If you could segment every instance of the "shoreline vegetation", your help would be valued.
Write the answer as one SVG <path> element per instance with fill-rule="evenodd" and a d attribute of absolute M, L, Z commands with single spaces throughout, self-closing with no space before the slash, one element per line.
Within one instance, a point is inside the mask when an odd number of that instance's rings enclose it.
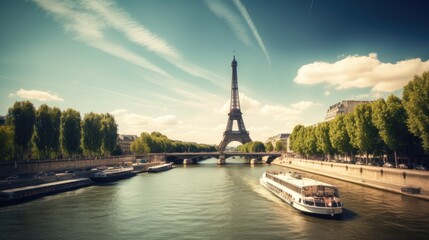
<path fill-rule="evenodd" d="M 62 111 L 58 108 L 43 104 L 36 110 L 33 104 L 29 101 L 17 101 L 13 106 L 9 108 L 7 116 L 0 123 L 0 161 L 15 161 L 48 160 L 103 157 L 120 156 L 123 152 L 117 142 L 118 134 L 118 128 L 114 116 L 108 113 L 100 114 L 91 112 L 86 114 L 82 119 L 79 112 L 73 109 Z M 158 132 L 147 133 L 143 132 L 131 145 L 132 151 L 137 154 L 160 152 L 184 152 L 188 151 L 201 152 L 216 151 L 216 147 L 211 145 L 172 140 Z"/>
<path fill-rule="evenodd" d="M 404 87 L 402 99 L 391 94 L 386 100 L 381 98 L 371 102 L 358 105 L 352 112 L 346 115 L 339 115 L 333 120 L 310 126 L 296 125 L 290 136 L 290 146 L 291 150 L 305 158 L 314 158 L 330 160 L 334 158 L 367 164 L 379 164 L 392 161 L 397 168 L 400 162 L 416 165 L 421 164 L 426 165 L 429 160 L 427 155 L 429 151 L 429 71 L 417 76 Z"/>
<path fill-rule="evenodd" d="M 330 160 L 334 158 L 355 162 L 360 161 L 366 164 L 378 164 L 393 160 L 396 168 L 400 162 L 427 165 L 429 148 L 429 70 L 420 76 L 416 76 L 404 87 L 402 99 L 391 94 L 386 100 L 381 98 L 372 102 L 358 105 L 353 112 L 346 115 L 339 115 L 333 120 L 306 127 L 300 124 L 295 126 L 290 136 L 290 149 L 305 158 L 318 158 Z M 62 111 L 58 108 L 43 104 L 36 110 L 30 101 L 17 102 L 10 108 L 4 121 L 0 121 L 0 161 L 17 160 L 34 160 L 59 159 L 81 157 L 96 157 L 122 155 L 122 151 L 117 143 L 118 127 L 112 114 L 86 113 L 82 119 L 79 112 L 73 109 Z M 143 131 L 138 138 L 131 144 L 131 151 L 137 154 L 171 152 L 205 152 L 216 151 L 216 146 L 173 140 L 158 132 L 147 133 Z M 256 141 L 238 146 L 237 150 L 246 152 L 285 151 L 280 141 L 274 145 Z"/>

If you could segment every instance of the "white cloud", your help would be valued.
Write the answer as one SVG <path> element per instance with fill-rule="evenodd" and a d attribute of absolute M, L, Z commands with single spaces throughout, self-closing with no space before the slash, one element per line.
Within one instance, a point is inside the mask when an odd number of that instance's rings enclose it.
<path fill-rule="evenodd" d="M 146 116 L 139 114 L 134 113 L 130 113 L 125 109 L 119 109 L 109 112 L 114 116 L 119 128 L 119 132 L 126 134 L 139 134 L 142 132 L 150 132 L 154 131 L 165 132 L 167 131 L 169 127 L 179 124 L 179 122 L 176 116 L 169 114 L 161 116 L 155 117 Z"/>
<path fill-rule="evenodd" d="M 59 1 L 33 0 L 43 9 L 54 15 L 56 20 L 61 22 L 65 30 L 73 33 L 77 40 L 81 41 L 95 48 L 134 64 L 155 72 L 165 76 L 169 76 L 166 72 L 153 64 L 146 59 L 121 46 L 108 41 L 102 32 L 108 27 L 108 22 L 103 17 L 93 12 L 93 10 L 86 8 L 82 2 L 76 1 L 63 2 Z"/>
<path fill-rule="evenodd" d="M 332 93 L 329 91 L 325 91 L 324 94 L 326 96 L 330 95 Z"/>
<path fill-rule="evenodd" d="M 37 90 L 29 90 L 21 89 L 17 91 L 17 92 L 9 94 L 9 97 L 12 97 L 17 96 L 25 99 L 43 101 L 55 101 L 62 102 L 64 101 L 63 98 L 60 97 L 59 98 L 57 94 L 53 94 L 49 92 Z"/>
<path fill-rule="evenodd" d="M 156 123 L 162 124 L 165 125 L 173 125 L 178 123 L 178 120 L 176 116 L 168 114 L 168 115 L 161 116 L 154 119 Z"/>
<path fill-rule="evenodd" d="M 226 20 L 227 23 L 233 31 L 234 34 L 245 44 L 249 46 L 251 45 L 251 41 L 247 30 L 244 25 L 247 24 L 251 31 L 259 46 L 265 55 L 268 62 L 270 62 L 270 58 L 263 41 L 245 6 L 241 2 L 240 0 L 234 0 L 234 4 L 240 13 L 242 18 L 239 17 L 233 10 L 223 3 L 218 1 L 214 1 L 206 0 L 205 2 L 211 11 L 217 16 Z"/>
<path fill-rule="evenodd" d="M 320 62 L 316 62 L 302 66 L 298 71 L 297 75 L 294 80 L 297 84 L 310 84 L 326 83 L 337 87 L 337 89 L 360 88 L 372 87 L 372 91 L 381 92 L 392 92 L 400 89 L 412 79 L 414 75 L 420 75 L 425 71 L 429 70 L 429 60 L 423 61 L 419 58 L 400 61 L 393 63 L 384 63 L 379 60 L 376 53 L 372 53 L 367 56 L 360 56 L 358 55 L 348 56 L 334 63 Z"/>
<path fill-rule="evenodd" d="M 264 105 L 260 110 L 260 115 L 269 117 L 273 120 L 277 121 L 281 121 L 285 120 L 299 116 L 302 112 L 303 111 L 291 108 L 290 108 L 279 105 Z"/>
<path fill-rule="evenodd" d="M 311 107 L 316 106 L 321 106 L 323 105 L 319 103 L 315 103 L 311 101 L 302 101 L 300 102 L 291 104 L 291 107 L 297 109 L 301 110 L 305 110 Z"/>
<path fill-rule="evenodd" d="M 74 34 L 77 39 L 95 48 L 134 64 L 152 71 L 164 76 L 171 77 L 168 73 L 145 58 L 122 46 L 110 41 L 104 33 L 105 30 L 114 29 L 124 34 L 129 41 L 143 47 L 149 51 L 154 53 L 161 57 L 165 60 L 188 74 L 207 80 L 218 86 L 223 87 L 220 83 L 223 78 L 214 73 L 188 62 L 184 59 L 176 48 L 141 24 L 134 20 L 126 11 L 122 9 L 113 1 L 67 1 L 67 2 L 52 0 L 33 0 L 44 10 L 54 15 L 56 20 L 62 23 L 63 27 Z"/>
<path fill-rule="evenodd" d="M 263 41 L 258 32 L 256 27 L 253 22 L 247 10 L 240 0 L 235 0 L 234 3 L 239 10 L 241 14 L 246 21 L 258 43 L 260 47 L 264 53 L 268 61 L 269 62 L 270 62 L 270 58 L 266 49 Z"/>
<path fill-rule="evenodd" d="M 206 0 L 205 2 L 211 11 L 217 16 L 226 20 L 229 26 L 232 30 L 235 35 L 245 44 L 249 46 L 251 45 L 251 41 L 248 32 L 247 28 L 243 25 L 245 24 L 242 19 L 237 16 L 233 11 L 221 2 L 219 1 L 214 1 Z"/>

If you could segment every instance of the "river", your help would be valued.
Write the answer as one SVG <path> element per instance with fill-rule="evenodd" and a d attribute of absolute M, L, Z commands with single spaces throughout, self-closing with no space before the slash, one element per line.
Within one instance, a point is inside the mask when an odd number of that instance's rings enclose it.
<path fill-rule="evenodd" d="M 262 165 L 252 166 L 245 164 L 241 158 L 227 159 L 227 166 L 218 166 L 215 159 L 210 159 L 191 166 L 178 165 L 175 169 L 160 173 L 143 173 L 132 178 L 105 185 L 97 185 L 46 197 L 20 204 L 0 208 L 0 239 L 86 239 L 90 240 L 103 239 L 256 239 L 312 239 L 316 240 L 335 239 L 429 239 L 429 201 L 422 200 L 369 188 L 312 174 L 305 175 L 338 186 L 345 206 L 343 217 L 336 219 L 328 219 L 305 215 L 295 210 L 280 200 L 259 184 L 259 178 L 266 169 L 282 169 L 278 166 Z"/>

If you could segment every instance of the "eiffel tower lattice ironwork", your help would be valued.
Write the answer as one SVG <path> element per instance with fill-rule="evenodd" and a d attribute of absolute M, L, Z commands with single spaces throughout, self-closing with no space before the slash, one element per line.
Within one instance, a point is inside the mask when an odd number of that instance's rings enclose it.
<path fill-rule="evenodd" d="M 229 143 L 235 141 L 241 142 L 243 144 L 252 141 L 249 135 L 249 132 L 246 130 L 242 116 L 242 113 L 240 109 L 239 94 L 238 88 L 237 73 L 237 62 L 234 55 L 233 60 L 231 64 L 232 70 L 231 98 L 230 105 L 230 111 L 228 115 L 228 120 L 227 124 L 226 129 L 223 135 L 223 138 L 218 147 L 219 151 L 223 152 Z M 237 122 L 238 130 L 233 130 L 233 122 L 235 121 Z"/>

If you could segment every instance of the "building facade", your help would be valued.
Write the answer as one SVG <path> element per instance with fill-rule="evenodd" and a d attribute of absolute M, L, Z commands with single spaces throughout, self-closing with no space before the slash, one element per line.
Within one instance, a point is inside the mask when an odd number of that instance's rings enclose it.
<path fill-rule="evenodd" d="M 364 101 L 348 100 L 344 100 L 342 101 L 330 106 L 327 111 L 325 119 L 325 121 L 329 121 L 333 119 L 338 115 L 343 114 L 345 115 L 353 111 L 353 110 L 358 104 L 368 103 L 372 101 Z"/>
<path fill-rule="evenodd" d="M 266 142 L 271 142 L 275 149 L 275 146 L 276 142 L 280 140 L 282 143 L 286 152 L 291 152 L 290 149 L 290 141 L 289 137 L 291 135 L 288 133 L 281 133 L 274 136 L 268 138 Z"/>
<path fill-rule="evenodd" d="M 130 135 L 118 134 L 117 144 L 119 145 L 124 155 L 131 154 L 130 146 L 132 142 L 133 142 L 137 139 L 137 135 Z"/>

